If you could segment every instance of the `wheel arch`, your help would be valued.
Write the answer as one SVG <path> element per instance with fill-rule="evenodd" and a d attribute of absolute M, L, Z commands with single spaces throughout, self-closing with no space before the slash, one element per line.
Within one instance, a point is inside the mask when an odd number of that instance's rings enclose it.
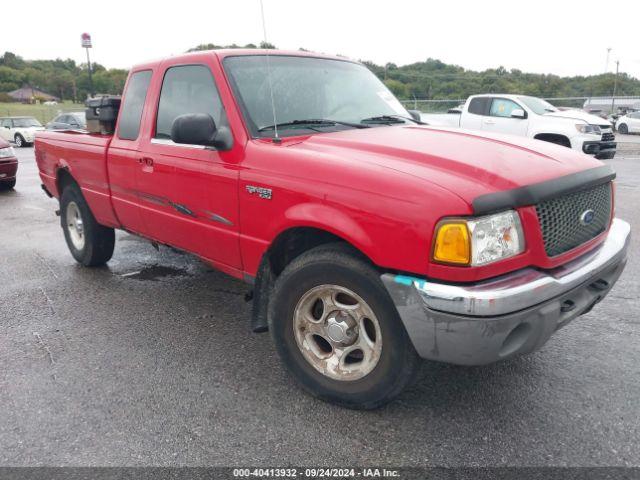
<path fill-rule="evenodd" d="M 79 186 L 79 184 L 72 174 L 68 166 L 60 166 L 56 171 L 56 188 L 59 196 L 61 196 L 64 189 L 68 186 L 74 184 Z"/>
<path fill-rule="evenodd" d="M 568 136 L 563 134 L 555 133 L 542 132 L 534 135 L 533 138 L 537 140 L 545 141 L 551 143 L 562 145 L 571 148 L 571 142 Z"/>
<path fill-rule="evenodd" d="M 319 221 L 323 216 L 316 217 L 307 221 L 300 219 L 290 223 L 276 234 L 262 256 L 254 282 L 251 327 L 254 332 L 263 332 L 268 330 L 268 317 L 271 294 L 275 281 L 289 263 L 300 255 L 320 245 L 331 243 L 337 243 L 345 245 L 355 255 L 374 265 L 374 261 L 362 246 L 370 243 L 368 236 L 353 220 L 346 218 L 343 213 L 335 213 L 332 226 Z M 351 236 L 336 228 L 342 221 L 351 226 Z"/>
<path fill-rule="evenodd" d="M 318 246 L 329 243 L 342 243 L 348 245 L 353 252 L 373 263 L 373 261 L 356 243 L 345 236 L 335 232 L 332 228 L 313 225 L 306 225 L 303 224 L 289 227 L 280 232 L 273 240 L 265 252 L 263 258 L 266 256 L 271 263 L 271 267 L 276 275 L 280 274 L 288 264 L 298 256 L 307 251 Z"/>

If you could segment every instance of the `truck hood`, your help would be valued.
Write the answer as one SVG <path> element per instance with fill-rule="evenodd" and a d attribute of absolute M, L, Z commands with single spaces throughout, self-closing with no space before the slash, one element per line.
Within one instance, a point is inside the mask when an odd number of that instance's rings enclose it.
<path fill-rule="evenodd" d="M 543 115 L 545 117 L 566 118 L 583 121 L 589 124 L 600 125 L 611 125 L 611 123 L 607 120 L 592 114 L 583 111 L 577 110 L 566 110 L 564 111 L 550 112 Z"/>
<path fill-rule="evenodd" d="M 298 149 L 311 155 L 328 157 L 342 163 L 349 162 L 355 170 L 371 168 L 378 172 L 382 169 L 406 175 L 408 181 L 420 181 L 427 194 L 431 183 L 449 191 L 463 200 L 470 206 L 475 198 L 484 194 L 526 186 L 602 165 L 598 160 L 567 148 L 544 142 L 511 136 L 489 134 L 459 129 L 417 126 L 380 127 L 313 135 L 301 141 L 291 144 L 289 148 Z M 384 192 L 390 195 L 401 197 L 403 192 Z"/>

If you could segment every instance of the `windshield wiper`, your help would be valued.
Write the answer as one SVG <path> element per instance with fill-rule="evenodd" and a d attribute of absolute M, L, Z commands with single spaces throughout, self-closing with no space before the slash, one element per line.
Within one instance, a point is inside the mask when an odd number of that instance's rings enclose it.
<path fill-rule="evenodd" d="M 308 119 L 304 120 L 295 120 L 288 122 L 278 123 L 278 124 L 262 127 L 257 131 L 261 132 L 269 130 L 273 130 L 276 128 L 296 127 L 305 128 L 305 126 L 312 126 L 307 128 L 314 130 L 318 127 L 329 127 L 339 125 L 362 129 L 363 128 L 370 128 L 370 126 L 361 124 L 341 121 L 328 119 Z"/>
<path fill-rule="evenodd" d="M 422 125 L 426 125 L 425 123 L 410 117 L 406 117 L 401 115 L 381 115 L 379 116 L 375 116 L 363 119 L 362 122 L 376 123 L 397 124 L 402 123 L 406 123 L 403 121 L 410 121 L 417 124 Z"/>

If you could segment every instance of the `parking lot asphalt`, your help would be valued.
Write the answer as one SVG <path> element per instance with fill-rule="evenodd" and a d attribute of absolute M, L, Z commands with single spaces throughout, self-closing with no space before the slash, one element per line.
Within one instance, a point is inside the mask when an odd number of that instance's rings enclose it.
<path fill-rule="evenodd" d="M 248 328 L 250 305 L 245 302 L 246 287 L 189 256 L 161 247 L 159 252 L 143 240 L 120 231 L 113 260 L 104 268 L 90 269 L 79 267 L 68 253 L 56 215 L 57 203 L 42 193 L 31 148 L 17 150 L 20 161 L 17 189 L 0 195 L 0 465 L 131 466 L 137 465 L 312 466 L 584 466 L 640 466 L 640 233 L 633 237 L 627 269 L 607 299 L 555 335 L 538 353 L 489 366 L 471 368 L 424 362 L 417 384 L 392 404 L 372 412 L 353 412 L 318 401 L 299 390 L 279 363 L 268 335 L 251 334 Z M 618 171 L 616 215 L 640 227 L 640 143 L 636 149 L 627 145 L 610 164 Z"/>

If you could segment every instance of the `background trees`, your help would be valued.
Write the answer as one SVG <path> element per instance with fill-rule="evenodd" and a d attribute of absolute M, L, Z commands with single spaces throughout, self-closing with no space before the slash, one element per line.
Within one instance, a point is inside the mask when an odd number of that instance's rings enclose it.
<path fill-rule="evenodd" d="M 391 63 L 379 65 L 367 61 L 363 62 L 370 69 L 401 99 L 464 99 L 469 95 L 481 93 L 517 93 L 545 97 L 574 97 L 607 96 L 612 93 L 615 74 L 611 73 L 591 76 L 560 77 L 555 75 L 526 73 L 516 69 L 508 70 L 501 66 L 479 72 L 465 69 L 459 66 L 447 64 L 439 60 L 429 58 L 425 61 L 402 66 Z M 0 101 L 8 98 L 2 94 L 19 88 L 26 84 L 42 90 L 65 100 L 84 101 L 89 90 L 87 66 L 70 59 L 42 60 L 25 60 L 11 52 L 5 52 L 0 58 Z M 93 79 L 96 93 L 121 94 L 128 71 L 121 69 L 108 69 L 96 62 L 93 66 Z M 640 80 L 621 72 L 618 79 L 618 95 L 640 95 Z M 276 48 L 271 44 L 256 44 L 222 46 L 214 44 L 200 45 L 189 50 L 193 51 L 223 48 Z"/>

